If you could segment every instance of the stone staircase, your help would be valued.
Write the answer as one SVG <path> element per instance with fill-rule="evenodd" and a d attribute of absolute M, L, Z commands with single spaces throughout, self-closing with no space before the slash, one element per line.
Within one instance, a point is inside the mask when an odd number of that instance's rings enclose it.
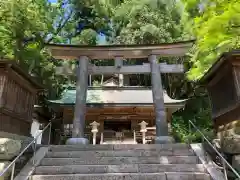
<path fill-rule="evenodd" d="M 31 180 L 210 180 L 211 178 L 204 168 L 187 144 L 165 144 L 159 145 L 153 144 L 147 145 L 139 144 L 133 145 L 125 144 L 113 145 L 107 144 L 109 145 L 99 145 L 75 146 L 65 145 L 51 146 L 48 153 L 46 155 L 41 161 L 38 167 L 37 166 Z"/>

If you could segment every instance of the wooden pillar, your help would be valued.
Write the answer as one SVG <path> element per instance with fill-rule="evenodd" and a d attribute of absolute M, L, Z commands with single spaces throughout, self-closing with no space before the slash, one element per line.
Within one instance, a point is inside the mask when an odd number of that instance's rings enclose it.
<path fill-rule="evenodd" d="M 88 84 L 88 64 L 89 62 L 88 57 L 84 56 L 79 57 L 77 72 L 76 95 L 75 107 L 74 111 L 73 128 L 73 137 L 68 140 L 67 139 L 67 144 L 87 144 L 89 143 L 87 139 L 84 138 L 85 121 L 86 105 L 87 92 Z"/>
<path fill-rule="evenodd" d="M 123 85 L 126 86 L 130 86 L 130 80 L 129 75 L 124 75 L 123 80 Z"/>
<path fill-rule="evenodd" d="M 160 68 L 159 68 L 156 55 L 150 55 L 149 58 L 151 70 L 151 79 L 152 89 L 153 101 L 155 109 L 156 122 L 156 134 L 155 143 L 159 144 L 162 143 L 167 143 L 172 141 L 172 137 L 171 139 L 168 135 L 168 125 L 166 121 L 166 117 L 164 104 L 163 91 L 161 76 Z"/>

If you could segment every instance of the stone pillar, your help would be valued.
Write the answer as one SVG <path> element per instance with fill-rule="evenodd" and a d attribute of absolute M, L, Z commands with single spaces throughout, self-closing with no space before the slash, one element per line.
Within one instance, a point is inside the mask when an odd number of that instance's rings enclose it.
<path fill-rule="evenodd" d="M 89 61 L 88 57 L 84 56 L 81 56 L 78 62 L 77 74 L 76 93 L 76 97 L 74 113 L 73 126 L 73 137 L 67 140 L 66 144 L 89 144 L 89 141 L 84 136 L 85 123 L 86 103 L 87 94 L 88 82 L 88 65 Z"/>
<path fill-rule="evenodd" d="M 173 139 L 172 138 L 168 136 L 168 125 L 166 121 L 166 117 L 164 105 L 163 90 L 161 77 L 160 68 L 159 68 L 156 55 L 150 55 L 149 58 L 151 70 L 151 79 L 152 89 L 153 101 L 155 109 L 156 121 L 156 135 L 155 142 L 156 144 L 160 144 L 169 143 L 173 141 Z"/>

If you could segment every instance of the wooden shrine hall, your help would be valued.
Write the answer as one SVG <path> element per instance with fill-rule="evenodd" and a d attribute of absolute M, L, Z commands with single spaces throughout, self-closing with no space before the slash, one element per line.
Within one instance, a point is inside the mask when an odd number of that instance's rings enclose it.
<path fill-rule="evenodd" d="M 142 142 L 145 143 L 147 130 L 153 130 L 154 137 L 154 143 L 168 143 L 174 141 L 168 134 L 168 121 L 172 113 L 178 109 L 183 107 L 185 100 L 174 100 L 169 97 L 162 87 L 161 73 L 184 73 L 183 65 L 179 64 L 174 64 L 158 63 L 158 57 L 174 57 L 184 56 L 192 45 L 192 41 L 167 44 L 151 45 L 124 45 L 84 46 L 74 45 L 52 44 L 47 45 L 51 52 L 53 57 L 64 60 L 71 59 L 78 61 L 78 66 L 76 71 L 77 81 L 75 89 L 66 90 L 61 99 L 50 102 L 63 112 L 63 116 L 62 123 L 69 126 L 71 130 L 71 137 L 65 142 L 68 144 L 87 144 L 92 138 L 93 144 L 96 144 L 96 139 L 101 139 L 97 142 L 104 143 L 112 136 L 111 133 L 115 132 L 116 138 L 120 138 L 120 143 L 123 137 L 133 138 L 134 144 L 137 140 L 137 133 L 142 133 Z M 119 77 L 124 75 L 133 74 L 151 74 L 151 88 L 124 86 L 120 77 L 119 84 L 110 87 L 106 85 L 101 87 L 88 87 L 88 76 L 102 74 L 106 75 L 119 74 Z M 89 60 L 97 60 L 95 59 L 110 60 L 114 60 L 114 66 L 96 66 L 91 64 Z M 137 59 L 144 58 L 148 59 L 149 63 L 142 63 L 142 65 L 123 65 L 123 60 L 128 59 Z M 91 138 L 85 136 L 89 133 L 94 136 Z"/>
<path fill-rule="evenodd" d="M 86 105 L 86 119 L 84 133 L 86 138 L 92 141 L 92 127 L 91 125 L 95 120 L 98 124 L 98 131 L 96 137 L 96 141 L 101 144 L 113 141 L 118 139 L 117 133 L 121 133 L 123 137 L 122 138 L 122 143 L 133 142 L 138 142 L 142 143 L 141 122 L 143 121 L 147 123 L 146 128 L 146 142 L 151 142 L 155 136 L 156 127 L 155 126 L 155 115 L 152 97 L 152 93 L 151 88 L 143 87 L 133 87 L 128 86 L 120 87 L 111 79 L 101 87 L 88 87 Z M 74 108 L 76 97 L 76 88 L 69 88 L 62 93 L 62 98 L 57 100 L 50 100 L 51 106 L 57 113 L 62 114 L 60 120 L 62 125 L 60 128 L 61 133 L 57 136 L 62 138 L 55 143 L 64 141 L 71 135 L 73 126 Z M 185 106 L 185 100 L 176 100 L 169 97 L 165 91 L 163 92 L 165 112 L 166 114 L 165 120 L 168 122 L 168 126 L 170 130 L 170 126 L 172 113 Z"/>

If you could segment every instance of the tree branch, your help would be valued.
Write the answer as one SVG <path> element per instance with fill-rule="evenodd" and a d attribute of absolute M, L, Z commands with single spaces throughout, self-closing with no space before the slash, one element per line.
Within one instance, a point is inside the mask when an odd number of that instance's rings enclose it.
<path fill-rule="evenodd" d="M 52 37 L 45 42 L 48 43 L 49 43 L 53 40 L 54 36 L 58 35 L 68 22 L 71 17 L 73 13 L 73 11 L 71 11 L 68 16 L 63 23 L 61 21 L 59 24 L 55 33 L 53 33 Z M 64 19 L 63 17 L 62 20 Z"/>

